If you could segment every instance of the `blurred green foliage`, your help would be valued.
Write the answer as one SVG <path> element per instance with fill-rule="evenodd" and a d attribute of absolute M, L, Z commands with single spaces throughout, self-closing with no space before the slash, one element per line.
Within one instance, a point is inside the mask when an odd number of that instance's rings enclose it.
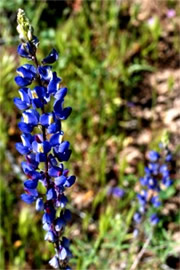
<path fill-rule="evenodd" d="M 63 79 L 63 85 L 67 85 L 69 92 L 65 103 L 73 107 L 73 113 L 66 123 L 63 123 L 66 139 L 70 140 L 73 150 L 72 158 L 68 166 L 78 177 L 78 184 L 70 193 L 74 192 L 78 196 L 82 191 L 88 193 L 92 202 L 84 207 L 85 198 L 78 206 L 72 202 L 73 221 L 66 233 L 72 237 L 72 249 L 74 256 L 72 260 L 72 264 L 76 270 L 95 269 L 120 269 L 122 261 L 130 267 L 138 251 L 139 243 L 132 244 L 132 217 L 136 209 L 135 188 L 139 175 L 143 174 L 144 160 L 138 161 L 136 175 L 125 173 L 128 165 L 126 157 L 120 158 L 119 154 L 125 147 L 126 138 L 142 129 L 142 119 L 137 119 L 130 113 L 129 106 L 134 103 L 134 97 L 138 96 L 145 74 L 156 72 L 160 61 L 159 46 L 163 33 L 160 16 L 154 15 L 150 24 L 147 20 L 139 20 L 140 5 L 129 1 L 79 1 L 79 9 L 75 11 L 74 2 L 68 1 L 27 1 L 21 0 L 9 1 L 1 0 L 0 5 L 0 22 L 2 26 L 0 41 L 3 46 L 0 70 L 1 77 L 0 96 L 1 115 L 0 120 L 0 155 L 2 163 L 1 190 L 1 256 L 0 269 L 48 269 L 48 261 L 53 253 L 53 249 L 51 245 L 44 242 L 40 216 L 35 213 L 33 206 L 25 206 L 19 199 L 23 186 L 21 181 L 23 177 L 19 168 L 21 159 L 14 149 L 14 143 L 19 141 L 19 132 L 17 128 L 17 122 L 20 118 L 20 114 L 15 108 L 12 101 L 17 94 L 17 87 L 14 82 L 15 70 L 19 64 L 25 62 L 17 57 L 16 50 L 18 43 L 18 37 L 15 29 L 16 25 L 16 12 L 18 8 L 24 8 L 40 40 L 39 58 L 45 56 L 53 45 L 60 53 L 60 58 L 54 68 Z M 167 256 L 172 250 L 172 240 L 168 231 L 161 228 L 166 221 L 166 217 L 158 227 L 151 245 L 155 258 L 157 270 L 161 263 L 165 262 Z M 126 190 L 125 198 L 117 200 L 107 196 L 107 191 L 112 182 Z M 143 105 L 150 109 L 156 105 L 156 93 L 150 93 L 152 102 Z M 149 147 L 156 147 L 161 138 L 158 131 Z M 176 192 L 173 188 L 162 194 L 162 199 L 166 200 Z M 175 8 L 175 1 L 167 1 L 167 7 Z M 173 78 L 169 78 L 169 89 L 174 85 Z M 147 146 L 141 145 L 139 150 L 144 153 Z M 174 25 L 174 40 L 176 40 L 178 33 Z M 147 225 L 146 229 L 147 234 L 152 230 Z M 177 54 L 177 45 L 173 49 Z M 169 217 L 168 223 L 174 219 Z M 178 217 L 174 222 L 178 223 Z"/>

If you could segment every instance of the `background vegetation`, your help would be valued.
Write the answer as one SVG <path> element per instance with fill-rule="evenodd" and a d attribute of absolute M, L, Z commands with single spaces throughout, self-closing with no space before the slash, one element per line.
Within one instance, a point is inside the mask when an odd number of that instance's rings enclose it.
<path fill-rule="evenodd" d="M 129 269 L 146 238 L 137 240 L 133 239 L 133 215 L 137 207 L 136 193 L 139 189 L 139 177 L 143 175 L 148 150 L 157 148 L 164 133 L 168 134 L 170 147 L 176 160 L 176 172 L 174 186 L 165 193 L 162 210 L 163 217 L 156 229 L 152 240 L 137 269 L 179 269 L 178 255 L 180 251 L 178 244 L 179 235 L 178 202 L 178 181 L 180 125 L 179 118 L 180 101 L 179 96 L 179 18 L 180 8 L 178 0 L 150 1 L 107 0 L 91 1 L 80 0 L 68 1 L 49 1 L 1 0 L 0 9 L 1 37 L 0 35 L 1 55 L 0 75 L 1 79 L 0 92 L 1 115 L 0 120 L 1 192 L 1 254 L 0 269 L 16 270 L 23 269 L 49 269 L 48 262 L 54 252 L 52 246 L 44 241 L 40 215 L 34 211 L 34 206 L 26 206 L 20 199 L 23 188 L 22 181 L 24 177 L 20 168 L 21 157 L 16 151 L 14 145 L 19 139 L 20 133 L 16 125 L 21 116 L 13 104 L 12 98 L 17 96 L 17 87 L 14 82 L 15 70 L 23 62 L 17 55 L 18 36 L 16 30 L 16 13 L 18 8 L 23 8 L 31 21 L 40 42 L 39 57 L 44 57 L 54 47 L 60 52 L 60 58 L 54 68 L 63 79 L 63 83 L 70 91 L 65 103 L 73 107 L 73 114 L 63 125 L 66 139 L 70 141 L 73 153 L 68 165 L 71 171 L 77 175 L 77 182 L 69 193 L 70 206 L 73 214 L 72 222 L 66 232 L 72 240 L 72 249 L 74 256 L 71 262 L 73 269 L 86 270 Z M 108 189 L 114 185 L 124 189 L 126 195 L 121 199 L 108 195 Z M 145 234 L 149 235 L 151 228 L 145 223 Z"/>

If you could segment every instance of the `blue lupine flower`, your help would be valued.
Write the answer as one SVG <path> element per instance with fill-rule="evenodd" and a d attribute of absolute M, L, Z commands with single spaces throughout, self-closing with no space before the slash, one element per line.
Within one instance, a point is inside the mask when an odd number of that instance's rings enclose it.
<path fill-rule="evenodd" d="M 30 204 L 36 200 L 36 197 L 33 196 L 25 193 L 21 195 L 21 199 L 28 204 Z"/>
<path fill-rule="evenodd" d="M 138 197 L 139 202 L 141 205 L 145 205 L 147 200 L 147 191 L 146 190 L 142 190 L 140 194 L 137 194 L 137 199 Z"/>
<path fill-rule="evenodd" d="M 116 198 L 120 198 L 123 197 L 125 192 L 124 191 L 124 190 L 118 187 L 111 187 L 110 189 L 109 187 L 108 194 L 109 195 L 111 195 Z"/>
<path fill-rule="evenodd" d="M 33 78 L 34 80 L 37 74 L 36 69 L 33 65 L 27 64 L 23 64 L 25 65 L 21 66 L 16 70 L 18 74 L 24 78 L 29 79 L 32 83 Z"/>
<path fill-rule="evenodd" d="M 59 174 L 62 174 L 62 169 L 56 166 L 53 166 L 49 168 L 48 172 L 49 176 L 53 177 L 57 177 L 61 175 Z"/>
<path fill-rule="evenodd" d="M 61 80 L 53 70 L 51 64 L 55 62 L 58 58 L 58 52 L 53 48 L 49 55 L 42 60 L 40 65 L 37 59 L 36 54 L 39 43 L 38 39 L 33 35 L 33 29 L 23 11 L 19 9 L 18 14 L 18 25 L 17 29 L 19 33 L 21 42 L 17 50 L 20 56 L 33 61 L 33 64 L 25 64 L 17 68 L 18 76 L 15 77 L 15 81 L 21 88 L 19 91 L 20 97 L 14 98 L 14 103 L 18 109 L 23 110 L 21 121 L 17 124 L 22 133 L 21 138 L 22 142 L 16 143 L 16 148 L 20 154 L 24 155 L 26 160 L 21 163 L 22 168 L 27 178 L 24 182 L 24 191 L 26 192 L 21 195 L 21 199 L 25 202 L 29 204 L 36 202 L 36 210 L 44 212 L 42 218 L 43 229 L 46 231 L 45 240 L 55 243 L 56 249 L 55 248 L 56 255 L 48 262 L 52 267 L 57 268 L 70 269 L 67 262 L 71 255 L 69 248 L 69 239 L 62 237 L 62 231 L 71 218 L 71 212 L 66 207 L 68 200 L 64 193 L 66 189 L 70 187 L 74 184 L 76 179 L 74 175 L 68 176 L 68 170 L 64 168 L 63 162 L 69 160 L 71 153 L 69 141 L 63 141 L 63 137 L 64 133 L 61 128 L 61 121 L 67 119 L 71 112 L 71 107 L 63 107 L 65 97 L 67 93 L 67 88 L 60 86 Z M 38 193 L 39 181 L 46 189 L 45 195 Z M 53 111 L 48 111 L 49 106 L 45 105 L 54 99 Z M 32 88 L 25 88 L 34 82 L 36 87 Z M 44 162 L 44 171 L 41 166 L 39 165 Z M 58 213 L 57 208 L 61 208 L 60 215 Z"/>
<path fill-rule="evenodd" d="M 49 200 L 56 199 L 57 197 L 56 190 L 55 192 L 54 188 L 50 188 L 52 189 L 49 189 L 46 195 L 48 201 Z"/>
<path fill-rule="evenodd" d="M 35 179 L 33 180 L 27 180 L 24 182 L 24 186 L 29 189 L 33 189 L 37 187 L 38 181 L 39 180 Z"/>
<path fill-rule="evenodd" d="M 30 151 L 29 147 L 23 145 L 23 143 L 16 143 L 16 148 L 19 153 L 23 155 L 28 154 Z"/>
<path fill-rule="evenodd" d="M 155 162 L 160 158 L 160 156 L 158 152 L 154 151 L 150 151 L 148 156 L 150 161 Z"/>
<path fill-rule="evenodd" d="M 65 141 L 60 144 L 54 147 L 54 154 L 58 159 L 60 161 L 68 161 L 70 157 L 71 153 L 71 150 L 69 149 L 70 143 L 66 141 Z"/>
<path fill-rule="evenodd" d="M 41 86 L 37 86 L 32 90 L 28 92 L 28 93 L 32 101 L 32 105 L 35 109 L 38 108 L 43 108 L 44 105 L 47 104 L 48 95 L 45 87 Z"/>
<path fill-rule="evenodd" d="M 36 210 L 39 211 L 45 210 L 44 209 L 44 203 L 42 198 L 38 198 L 36 201 Z"/>
<path fill-rule="evenodd" d="M 72 109 L 71 107 L 67 107 L 63 109 L 63 102 L 60 98 L 60 100 L 55 101 L 54 106 L 54 111 L 57 118 L 62 120 L 66 120 L 71 113 Z"/>
<path fill-rule="evenodd" d="M 17 69 L 17 73 L 21 75 L 20 76 L 16 76 L 15 78 L 15 82 L 21 87 L 23 87 L 31 84 L 33 79 L 35 78 L 36 74 L 36 70 L 34 66 L 27 64 L 26 64 L 22 66 Z"/>
<path fill-rule="evenodd" d="M 47 241 L 55 243 L 53 242 L 56 242 L 57 239 L 55 233 L 54 235 L 53 231 L 48 231 L 46 234 L 44 239 Z"/>
<path fill-rule="evenodd" d="M 56 269 L 59 268 L 59 260 L 57 256 L 55 255 L 49 262 L 49 263 L 52 267 Z"/>
<path fill-rule="evenodd" d="M 63 87 L 64 88 L 60 88 L 56 93 L 54 97 L 55 97 L 55 99 L 59 100 L 64 101 L 64 97 L 66 96 L 67 92 L 67 88 Z"/>
<path fill-rule="evenodd" d="M 39 74 L 41 79 L 46 82 L 49 82 L 52 78 L 53 75 L 52 70 L 52 66 L 39 66 L 38 69 Z"/>
<path fill-rule="evenodd" d="M 23 88 L 19 90 L 19 95 L 20 93 L 21 98 L 14 98 L 14 102 L 18 109 L 23 110 L 29 108 L 29 107 L 31 104 L 31 100 L 28 94 L 28 88 Z"/>
<path fill-rule="evenodd" d="M 55 229 L 57 232 L 61 231 L 61 230 L 65 225 L 66 224 L 63 218 L 58 218 L 55 223 Z"/>
<path fill-rule="evenodd" d="M 53 146 L 60 145 L 62 142 L 62 138 L 64 134 L 64 132 L 60 131 L 62 132 L 57 132 L 57 133 L 51 136 L 50 141 L 51 146 Z"/>
<path fill-rule="evenodd" d="M 155 163 L 149 163 L 149 166 L 148 166 L 150 170 L 153 175 L 157 175 L 159 172 L 159 164 Z"/>
<path fill-rule="evenodd" d="M 41 63 L 46 64 L 51 64 L 55 62 L 58 58 L 58 52 L 53 48 L 49 55 L 41 61 L 43 62 Z"/>
<path fill-rule="evenodd" d="M 157 180 L 155 178 L 151 177 L 152 178 L 149 178 L 148 184 L 148 188 L 154 190 L 156 189 L 157 185 Z"/>
<path fill-rule="evenodd" d="M 17 50 L 18 53 L 21 57 L 29 59 L 32 59 L 32 47 L 28 41 L 27 43 L 19 44 Z"/>
<path fill-rule="evenodd" d="M 163 177 L 162 180 L 162 184 L 166 186 L 167 187 L 171 186 L 173 183 L 173 181 L 168 177 Z"/>
<path fill-rule="evenodd" d="M 64 176 L 62 175 L 60 176 L 56 178 L 55 177 L 55 182 L 56 186 L 63 186 L 65 183 L 67 178 Z"/>
<path fill-rule="evenodd" d="M 150 218 L 150 221 L 152 225 L 156 225 L 159 221 L 159 216 L 158 218 L 157 214 L 152 214 Z"/>
<path fill-rule="evenodd" d="M 161 204 L 160 200 L 159 202 L 159 197 L 157 196 L 153 196 L 155 197 L 152 197 L 151 201 L 154 207 L 159 207 Z"/>
<path fill-rule="evenodd" d="M 47 87 L 47 90 L 48 94 L 55 94 L 57 91 L 59 87 L 59 84 L 61 80 L 62 79 L 58 78 L 56 72 L 54 72 L 53 71 L 52 78 L 49 83 Z"/>
<path fill-rule="evenodd" d="M 59 196 L 61 197 L 56 201 L 56 206 L 58 207 L 65 208 L 66 205 L 68 201 L 67 197 L 63 194 L 64 195 Z"/>

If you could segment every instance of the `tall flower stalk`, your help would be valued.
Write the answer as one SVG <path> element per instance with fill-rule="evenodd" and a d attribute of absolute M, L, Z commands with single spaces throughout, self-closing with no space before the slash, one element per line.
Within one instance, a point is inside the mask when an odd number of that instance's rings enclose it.
<path fill-rule="evenodd" d="M 15 98 L 14 102 L 18 109 L 22 110 L 22 116 L 21 121 L 17 124 L 22 133 L 21 138 L 22 142 L 16 143 L 16 148 L 20 154 L 25 155 L 25 161 L 22 162 L 22 168 L 28 180 L 24 181 L 24 192 L 21 196 L 22 200 L 29 204 L 35 202 L 36 211 L 43 211 L 42 222 L 43 228 L 46 232 L 45 236 L 45 240 L 54 243 L 55 255 L 49 262 L 51 266 L 57 269 L 70 269 L 68 265 L 68 261 L 71 256 L 69 248 L 69 240 L 62 236 L 66 224 L 71 218 L 71 212 L 66 207 L 68 200 L 65 194 L 65 189 L 71 187 L 75 181 L 75 175 L 68 176 L 68 170 L 64 168 L 63 162 L 68 161 L 71 155 L 70 142 L 63 140 L 64 133 L 62 130 L 61 121 L 67 119 L 71 112 L 71 107 L 63 107 L 64 99 L 67 93 L 67 88 L 60 86 L 61 80 L 53 70 L 51 65 L 58 59 L 58 52 L 53 48 L 48 56 L 39 63 L 36 55 L 39 42 L 33 32 L 33 28 L 30 23 L 23 10 L 19 9 L 17 17 L 17 29 L 21 42 L 18 47 L 17 51 L 20 56 L 29 60 L 33 63 L 20 66 L 17 70 L 18 76 L 15 77 L 15 81 L 20 88 L 19 90 L 20 98 Z M 48 105 L 53 99 L 53 111 L 48 110 Z M 42 193 L 42 185 L 45 189 Z M 35 86 L 30 88 L 31 83 Z"/>

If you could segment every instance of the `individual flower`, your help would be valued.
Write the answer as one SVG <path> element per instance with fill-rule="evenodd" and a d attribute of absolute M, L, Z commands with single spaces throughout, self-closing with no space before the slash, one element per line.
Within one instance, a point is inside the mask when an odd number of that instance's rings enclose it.
<path fill-rule="evenodd" d="M 108 195 L 111 195 L 116 198 L 120 198 L 124 196 L 125 193 L 124 190 L 119 187 L 110 187 L 108 190 Z"/>

